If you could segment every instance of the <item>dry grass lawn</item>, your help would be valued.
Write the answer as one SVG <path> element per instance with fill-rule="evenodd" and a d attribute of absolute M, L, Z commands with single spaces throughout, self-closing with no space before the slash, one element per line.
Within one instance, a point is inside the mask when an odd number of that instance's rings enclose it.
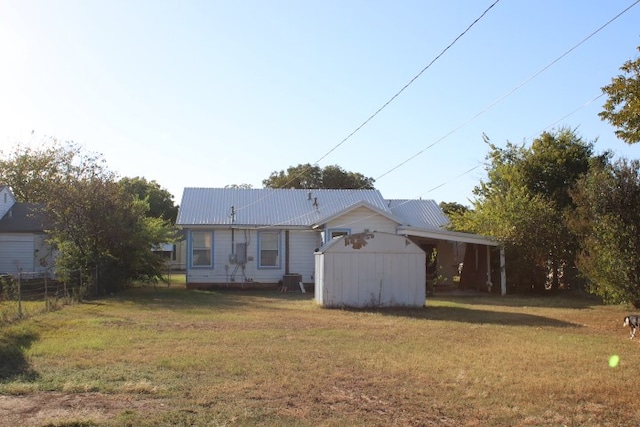
<path fill-rule="evenodd" d="M 345 310 L 318 308 L 309 294 L 264 292 L 200 292 L 175 287 L 137 288 L 108 299 L 68 307 L 0 328 L 0 425 L 51 426 L 585 426 L 639 426 L 640 408 L 635 391 L 640 341 L 630 340 L 620 323 L 630 307 L 603 306 L 588 298 L 434 296 L 423 309 Z M 620 364 L 614 368 L 607 366 L 610 355 L 620 355 Z"/>

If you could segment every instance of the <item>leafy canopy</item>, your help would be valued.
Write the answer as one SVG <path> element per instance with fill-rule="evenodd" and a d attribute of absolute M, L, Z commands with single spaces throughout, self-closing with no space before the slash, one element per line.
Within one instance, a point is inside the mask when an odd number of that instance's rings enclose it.
<path fill-rule="evenodd" d="M 73 143 L 62 143 L 51 139 L 36 149 L 18 146 L 12 153 L 0 154 L 0 181 L 9 185 L 19 201 L 39 204 L 52 227 L 48 232 L 50 242 L 60 250 L 55 264 L 58 271 L 80 271 L 83 277 L 103 291 L 115 291 L 134 279 L 158 277 L 161 273 L 162 259 L 150 249 L 171 240 L 172 228 L 162 212 L 158 217 L 149 216 L 152 194 L 146 194 L 142 199 L 134 188 L 151 189 L 158 194 L 166 196 L 156 183 L 146 183 L 141 179 L 126 180 L 118 182 L 114 173 L 108 170 L 102 156 L 84 152 L 81 147 Z"/>
<path fill-rule="evenodd" d="M 640 56 L 634 60 L 629 60 L 622 65 L 621 69 L 624 73 L 612 79 L 610 84 L 602 88 L 603 92 L 609 96 L 603 107 L 604 109 L 599 115 L 602 119 L 610 122 L 613 126 L 618 128 L 615 133 L 621 139 L 629 144 L 640 142 Z"/>
<path fill-rule="evenodd" d="M 507 142 L 505 149 L 498 147 L 485 138 L 490 150 L 487 156 L 487 178 L 474 188 L 475 199 L 471 210 L 451 218 L 455 229 L 494 237 L 505 245 L 510 280 L 520 290 L 540 290 L 547 286 L 547 272 L 550 265 L 553 276 L 552 286 L 557 286 L 560 266 L 572 266 L 579 243 L 565 223 L 574 206 L 568 191 L 577 180 L 587 172 L 595 158 L 593 154 L 593 144 L 585 142 L 571 129 L 563 128 L 553 132 L 544 132 L 527 147 Z"/>
<path fill-rule="evenodd" d="M 608 303 L 633 303 L 636 307 L 640 307 L 640 214 L 640 161 L 620 159 L 614 163 L 595 167 L 584 177 L 580 179 L 572 193 L 573 199 L 576 205 L 576 214 L 569 223 L 576 234 L 580 236 L 582 243 L 581 250 L 577 260 L 577 265 L 581 272 L 589 279 L 591 292 L 600 296 Z"/>
<path fill-rule="evenodd" d="M 349 172 L 336 165 L 326 167 L 321 169 L 318 165 L 300 164 L 297 166 L 291 166 L 285 172 L 284 170 L 272 172 L 268 178 L 262 181 L 264 188 L 284 188 L 307 189 L 374 189 L 374 179 L 366 177 L 359 173 Z"/>

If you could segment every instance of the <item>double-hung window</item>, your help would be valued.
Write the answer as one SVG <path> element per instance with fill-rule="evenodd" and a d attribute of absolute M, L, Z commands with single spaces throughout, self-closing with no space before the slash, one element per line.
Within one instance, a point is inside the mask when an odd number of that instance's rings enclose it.
<path fill-rule="evenodd" d="M 280 268 L 280 239 L 281 233 L 278 231 L 263 231 L 258 233 L 259 241 L 259 268 Z"/>
<path fill-rule="evenodd" d="M 194 231 L 191 233 L 192 247 L 192 267 L 212 267 L 212 242 L 213 232 L 209 231 Z"/>

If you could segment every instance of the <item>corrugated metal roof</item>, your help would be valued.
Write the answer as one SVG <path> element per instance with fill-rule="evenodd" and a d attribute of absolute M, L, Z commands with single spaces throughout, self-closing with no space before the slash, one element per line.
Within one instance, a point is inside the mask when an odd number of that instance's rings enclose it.
<path fill-rule="evenodd" d="M 388 200 L 388 207 L 395 216 L 401 218 L 406 226 L 410 226 L 414 228 L 440 230 L 449 223 L 449 219 L 434 200 L 423 199 L 413 200 L 394 200 Z"/>
<path fill-rule="evenodd" d="M 326 218 L 342 211 L 348 207 L 363 201 L 385 212 L 389 212 L 386 202 L 378 190 L 343 190 L 321 189 L 312 190 L 292 189 L 241 189 L 219 188 L 185 188 L 182 199 L 177 220 L 177 225 L 237 225 L 260 226 L 276 225 L 291 226 L 313 226 L 322 218 Z"/>
<path fill-rule="evenodd" d="M 439 230 L 450 221 L 434 200 L 385 200 L 378 190 L 346 190 L 324 189 L 309 190 L 293 189 L 243 189 L 221 188 L 185 188 L 176 224 L 184 226 L 191 225 L 283 226 L 312 226 L 341 213 L 346 209 L 363 202 L 384 213 L 401 221 L 401 225 L 430 230 Z"/>

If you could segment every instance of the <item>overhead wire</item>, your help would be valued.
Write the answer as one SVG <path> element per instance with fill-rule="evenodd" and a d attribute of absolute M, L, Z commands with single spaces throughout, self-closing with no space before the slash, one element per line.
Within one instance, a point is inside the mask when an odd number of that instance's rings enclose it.
<path fill-rule="evenodd" d="M 484 114 L 499 104 L 505 99 L 522 88 L 554 65 L 601 31 L 640 2 L 640 0 L 636 0 L 631 4 L 612 18 L 592 32 L 552 61 L 507 92 L 496 100 L 446 134 L 377 177 L 374 181 L 378 181 L 406 164 L 459 130 L 471 122 Z M 398 96 L 452 46 L 461 37 L 487 13 L 492 8 L 501 0 L 496 0 L 462 33 L 449 45 L 432 61 L 425 67 L 408 83 L 373 114 L 351 133 L 313 164 L 316 164 L 325 158 L 343 144 L 368 123 Z M 457 176 L 451 180 L 455 180 L 467 174 L 480 167 L 483 164 L 479 164 Z M 301 217 L 308 215 L 308 213 L 297 218 L 291 218 L 281 224 L 275 224 L 265 227 L 272 227 L 278 225 L 283 225 Z M 601 97 L 601 95 L 581 107 L 565 116 L 567 117 Z M 268 197 L 267 195 L 242 207 L 244 208 L 248 207 Z M 430 192 L 449 183 L 445 182 L 427 191 Z M 294 177 L 288 182 L 292 182 L 296 177 Z"/>
<path fill-rule="evenodd" d="M 437 61 L 449 50 L 479 22 L 500 0 L 496 0 L 491 4 L 463 31 L 424 67 L 399 90 L 392 96 L 380 107 L 350 133 L 312 164 L 316 165 L 327 157 L 345 143 L 370 122 L 387 107 L 418 79 Z M 289 184 L 293 182 L 302 175 L 299 174 L 292 177 L 284 184 L 284 188 Z M 240 208 L 240 209 L 248 207 L 268 197 L 269 193 L 262 198 Z"/>
<path fill-rule="evenodd" d="M 531 81 L 543 73 L 570 53 L 576 49 L 613 22 L 637 4 L 640 3 L 640 0 L 636 1 L 573 46 L 539 70 L 520 83 L 483 109 L 429 145 L 385 172 L 381 175 L 375 178 L 376 181 L 396 170 L 422 154 L 429 149 L 436 145 L 468 124 L 492 109 L 503 101 L 508 97 L 519 90 Z"/>

